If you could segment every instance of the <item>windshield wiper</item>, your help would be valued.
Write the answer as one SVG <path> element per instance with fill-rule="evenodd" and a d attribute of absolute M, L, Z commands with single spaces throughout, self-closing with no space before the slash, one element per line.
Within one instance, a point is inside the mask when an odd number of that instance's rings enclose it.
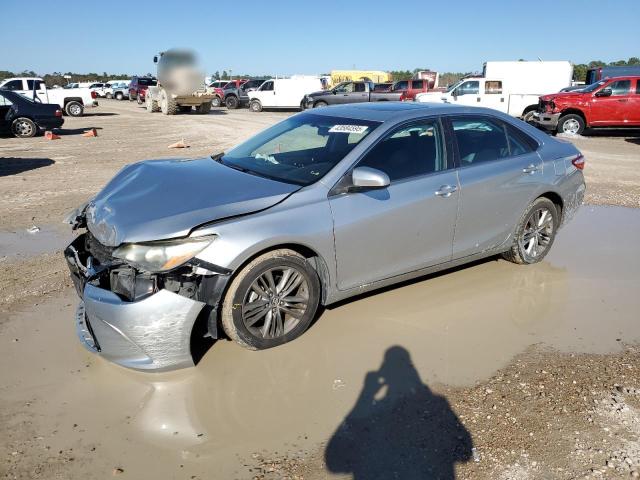
<path fill-rule="evenodd" d="M 224 157 L 224 152 L 221 152 L 213 155 L 211 155 L 211 159 L 221 164 L 224 164 L 222 160 L 223 155 Z"/>

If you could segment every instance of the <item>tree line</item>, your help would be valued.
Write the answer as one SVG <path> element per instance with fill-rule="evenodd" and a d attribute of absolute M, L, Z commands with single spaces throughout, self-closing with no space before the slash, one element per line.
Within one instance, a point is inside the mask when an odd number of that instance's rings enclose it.
<path fill-rule="evenodd" d="M 70 82 L 104 82 L 114 79 L 131 79 L 129 74 L 89 73 L 84 74 L 69 72 L 64 73 L 54 72 L 41 76 L 49 88 L 55 85 L 63 86 Z M 631 57 L 627 60 L 620 60 L 607 63 L 600 60 L 594 60 L 586 64 L 574 64 L 573 80 L 580 82 L 585 82 L 588 69 L 596 67 L 609 66 L 627 66 L 640 65 L 640 57 Z M 450 85 L 473 72 L 445 72 L 439 74 L 439 85 L 444 86 Z M 395 70 L 389 72 L 394 81 L 411 79 L 418 71 L 430 70 L 427 68 L 416 68 L 412 70 Z M 40 77 L 33 71 L 12 72 L 0 69 L 0 80 L 13 77 Z M 225 70 L 221 72 L 217 71 L 212 74 L 213 79 L 231 79 L 231 74 Z M 234 75 L 235 78 L 254 78 L 254 75 L 244 74 L 242 75 Z M 272 75 L 263 75 L 259 78 L 270 78 Z M 72 77 L 68 80 L 64 76 Z"/>

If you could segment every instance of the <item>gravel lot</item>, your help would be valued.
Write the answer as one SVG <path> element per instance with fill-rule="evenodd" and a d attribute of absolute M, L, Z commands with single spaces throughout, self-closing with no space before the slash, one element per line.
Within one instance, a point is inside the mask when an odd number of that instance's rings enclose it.
<path fill-rule="evenodd" d="M 229 342 L 217 342 L 195 369 L 154 375 L 126 371 L 84 351 L 74 337 L 73 310 L 76 301 L 60 251 L 72 235 L 60 221 L 67 212 L 97 192 L 124 164 L 148 158 L 197 157 L 221 151 L 292 113 L 214 110 L 208 115 L 184 114 L 171 117 L 149 113 L 134 103 L 102 100 L 100 107 L 81 118 L 67 118 L 59 140 L 1 138 L 0 143 L 0 361 L 6 367 L 0 371 L 0 478 L 172 478 L 189 479 L 454 478 L 499 479 L 640 478 L 640 296 L 640 257 L 637 253 L 640 224 L 640 132 L 605 132 L 571 139 L 586 156 L 587 205 L 561 234 L 546 262 L 525 269 L 492 259 L 327 309 L 309 332 L 296 342 L 267 352 L 248 352 Z M 190 148 L 175 150 L 166 147 L 182 138 Z M 96 139 L 81 136 L 89 127 L 98 129 Z"/>

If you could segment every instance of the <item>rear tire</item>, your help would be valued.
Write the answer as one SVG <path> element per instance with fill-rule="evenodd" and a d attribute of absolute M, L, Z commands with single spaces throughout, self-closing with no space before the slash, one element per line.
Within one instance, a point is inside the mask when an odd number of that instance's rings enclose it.
<path fill-rule="evenodd" d="M 541 261 L 549 251 L 554 241 L 559 222 L 559 214 L 555 204 L 545 197 L 540 197 L 529 206 L 521 218 L 516 228 L 512 248 L 503 254 L 504 259 L 517 264 L 532 264 Z"/>
<path fill-rule="evenodd" d="M 302 255 L 287 249 L 280 249 L 263 254 L 252 261 L 241 270 L 232 281 L 224 298 L 221 313 L 222 325 L 227 335 L 244 348 L 258 350 L 274 347 L 292 341 L 306 331 L 315 316 L 320 300 L 321 290 L 319 278 L 315 270 Z"/>
<path fill-rule="evenodd" d="M 160 104 L 162 113 L 166 115 L 175 115 L 177 112 L 178 106 L 175 100 L 163 90 L 161 90 L 160 97 Z"/>
<path fill-rule="evenodd" d="M 208 114 L 211 110 L 212 106 L 212 102 L 205 102 L 197 107 L 197 113 L 200 114 Z"/>
<path fill-rule="evenodd" d="M 113 97 L 113 94 L 109 92 L 107 94 L 106 92 L 105 98 L 110 99 L 114 98 Z"/>
<path fill-rule="evenodd" d="M 36 124 L 30 119 L 25 117 L 19 117 L 12 122 L 11 129 L 12 133 L 15 137 L 22 138 L 30 138 L 35 136 L 38 131 Z"/>
<path fill-rule="evenodd" d="M 313 108 L 319 108 L 328 106 L 327 102 L 321 101 L 317 101 L 319 102 L 314 103 Z"/>
<path fill-rule="evenodd" d="M 225 103 L 226 107 L 229 109 L 237 109 L 239 105 L 238 98 L 233 95 L 231 95 L 226 98 Z"/>
<path fill-rule="evenodd" d="M 585 128 L 585 122 L 583 118 L 579 115 L 575 114 L 568 114 L 560 117 L 557 128 L 558 133 L 564 133 L 569 134 L 580 135 L 584 132 Z"/>
<path fill-rule="evenodd" d="M 263 108 L 261 102 L 257 100 L 254 100 L 250 102 L 249 107 L 252 112 L 261 112 Z"/>
<path fill-rule="evenodd" d="M 80 103 L 76 101 L 69 101 L 65 106 L 65 111 L 67 115 L 74 117 L 80 117 L 83 115 L 84 109 L 83 105 Z"/>

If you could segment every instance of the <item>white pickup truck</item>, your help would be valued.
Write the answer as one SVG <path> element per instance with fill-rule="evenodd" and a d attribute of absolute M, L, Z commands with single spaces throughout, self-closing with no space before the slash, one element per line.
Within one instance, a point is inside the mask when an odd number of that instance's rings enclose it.
<path fill-rule="evenodd" d="M 463 105 L 485 107 L 495 109 L 527 121 L 532 117 L 538 106 L 540 96 L 549 93 L 555 93 L 572 83 L 573 67 L 569 61 L 533 61 L 499 62 L 485 62 L 482 76 L 466 78 L 451 86 L 444 92 L 427 92 L 416 95 L 415 101 L 424 102 L 449 103 Z"/>
<path fill-rule="evenodd" d="M 0 89 L 15 91 L 42 103 L 51 104 L 57 104 L 67 115 L 77 117 L 82 116 L 85 108 L 98 107 L 97 94 L 88 88 L 58 88 L 50 89 L 46 87 L 45 83 L 41 78 L 35 77 L 20 77 L 18 78 L 10 78 L 0 82 Z"/>
<path fill-rule="evenodd" d="M 473 77 L 464 79 L 450 87 L 444 92 L 427 92 L 416 95 L 416 101 L 423 102 L 449 103 L 463 105 L 484 107 L 498 110 L 516 117 L 526 117 L 529 113 L 533 113 L 538 108 L 539 96 L 543 93 L 537 94 L 511 93 L 510 86 L 507 81 L 497 80 L 491 80 L 479 77 Z"/>

